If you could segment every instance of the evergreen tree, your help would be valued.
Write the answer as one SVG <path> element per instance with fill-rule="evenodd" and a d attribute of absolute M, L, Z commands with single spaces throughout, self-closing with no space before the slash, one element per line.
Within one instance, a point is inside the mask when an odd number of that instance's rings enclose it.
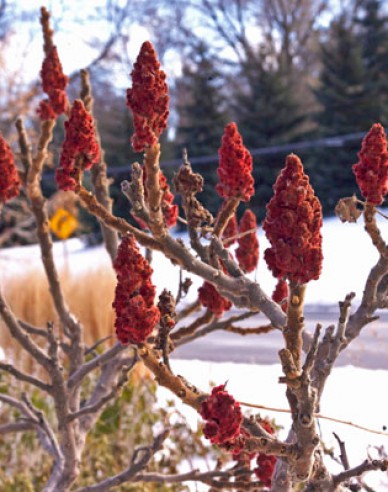
<path fill-rule="evenodd" d="M 322 68 L 319 88 L 314 92 L 321 106 L 321 110 L 316 116 L 318 127 L 318 136 L 334 136 L 367 131 L 374 121 L 369 109 L 370 99 L 365 86 L 365 75 L 366 71 L 363 61 L 361 43 L 354 29 L 354 24 L 349 22 L 347 14 L 343 13 L 333 21 L 329 29 L 327 41 L 322 45 Z M 315 155 L 315 161 L 311 175 L 317 194 L 321 200 L 325 213 L 333 214 L 335 206 L 339 198 L 352 195 L 357 189 L 351 167 L 357 160 L 357 152 L 361 143 L 357 141 L 342 147 L 318 149 Z"/>
<path fill-rule="evenodd" d="M 242 66 L 239 80 L 243 81 L 242 85 L 236 89 L 234 106 L 236 119 L 245 144 L 249 149 L 271 146 L 289 142 L 298 138 L 304 118 L 295 94 L 294 85 L 279 67 L 275 66 L 269 61 L 270 57 L 262 50 L 258 57 Z M 272 186 L 278 173 L 283 166 L 285 154 L 254 157 L 254 172 L 256 193 L 250 205 L 254 210 L 258 218 L 262 219 L 265 214 L 265 205 L 273 194 Z"/>
<path fill-rule="evenodd" d="M 365 87 L 369 97 L 369 106 L 368 111 L 373 122 L 380 122 L 384 125 L 388 125 L 388 17 L 383 13 L 381 0 L 364 0 L 362 7 L 364 15 L 358 21 L 361 29 L 362 51 L 363 61 L 365 69 Z"/>
<path fill-rule="evenodd" d="M 221 75 L 205 43 L 201 42 L 192 50 L 190 57 L 186 58 L 181 77 L 176 84 L 178 123 L 176 131 L 176 157 L 182 157 L 182 148 L 187 148 L 189 157 L 216 155 L 220 146 L 224 127 L 228 121 L 222 87 L 222 80 Z M 218 180 L 216 172 L 217 161 L 201 166 L 192 165 L 194 169 L 202 174 L 205 180 L 205 188 L 200 198 L 213 213 L 218 209 L 220 200 L 215 191 L 215 185 Z"/>

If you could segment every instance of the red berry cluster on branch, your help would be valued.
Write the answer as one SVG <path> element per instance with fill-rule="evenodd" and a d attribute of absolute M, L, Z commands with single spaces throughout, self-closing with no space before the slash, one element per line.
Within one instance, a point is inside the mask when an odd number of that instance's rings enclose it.
<path fill-rule="evenodd" d="M 230 247 L 233 243 L 235 243 L 237 238 L 238 232 L 238 227 L 236 214 L 233 214 L 231 218 L 229 220 L 223 232 L 222 236 L 223 244 L 226 248 Z"/>
<path fill-rule="evenodd" d="M 359 160 L 353 167 L 357 182 L 362 194 L 366 201 L 374 205 L 380 205 L 383 201 L 385 196 L 388 192 L 388 161 L 387 138 L 382 124 L 374 124 L 363 140 L 361 150 L 358 154 Z"/>
<path fill-rule="evenodd" d="M 286 281 L 282 279 L 279 279 L 276 285 L 272 295 L 272 299 L 276 302 L 281 305 L 283 311 L 285 312 L 287 311 L 288 303 L 288 296 L 289 294 L 288 285 Z"/>
<path fill-rule="evenodd" d="M 64 75 L 61 63 L 58 54 L 57 49 L 54 45 L 47 54 L 43 62 L 41 72 L 40 72 L 44 91 L 50 98 L 41 102 L 37 112 L 42 120 L 54 119 L 59 115 L 66 112 L 68 102 L 65 90 L 69 81 L 68 77 Z"/>
<path fill-rule="evenodd" d="M 275 466 L 276 462 L 276 457 L 272 455 L 267 455 L 263 453 L 258 453 L 256 460 L 256 464 L 257 466 L 254 471 L 256 475 L 265 487 L 270 487 Z M 274 430 L 269 421 L 267 420 L 261 420 L 260 425 L 269 433 L 274 435 Z"/>
<path fill-rule="evenodd" d="M 141 255 L 132 235 L 123 238 L 118 250 L 118 253 L 113 265 L 117 275 L 117 283 L 113 305 L 116 314 L 115 327 L 118 340 L 123 344 L 127 344 L 132 343 L 136 344 L 145 342 L 159 321 L 160 315 L 159 309 L 154 305 L 155 295 L 155 288 L 151 281 L 151 276 L 153 271 L 146 259 Z"/>
<path fill-rule="evenodd" d="M 169 113 L 169 103 L 168 88 L 166 82 L 166 74 L 160 68 L 160 64 L 153 46 L 149 41 L 143 43 L 138 57 L 131 74 L 132 82 L 132 88 L 127 90 L 127 106 L 132 110 L 135 132 L 132 138 L 132 146 L 136 152 L 142 152 L 146 146 L 152 146 L 157 142 L 162 132 L 167 126 L 167 121 Z"/>
<path fill-rule="evenodd" d="M 272 246 L 265 251 L 265 259 L 271 271 L 276 278 L 286 277 L 293 282 L 305 283 L 313 279 L 318 279 L 322 269 L 322 237 L 320 231 L 322 224 L 322 214 L 321 205 L 310 184 L 308 176 L 304 173 L 303 166 L 299 158 L 292 153 L 287 158 L 285 167 L 279 175 L 273 188 L 275 193 L 267 206 L 267 215 L 263 227 Z"/>
<path fill-rule="evenodd" d="M 77 182 L 77 174 L 81 171 L 91 169 L 92 165 L 98 162 L 100 155 L 100 148 L 96 136 L 93 119 L 84 106 L 82 100 L 76 100 L 71 109 L 69 120 L 65 122 L 65 137 L 60 158 L 60 166 L 56 171 L 56 180 L 59 188 L 63 190 L 75 190 Z"/>
<path fill-rule="evenodd" d="M 231 302 L 219 294 L 216 288 L 210 282 L 205 281 L 203 285 L 198 289 L 198 298 L 201 304 L 205 307 L 209 309 L 216 317 L 220 317 L 224 312 L 229 310 L 232 306 Z"/>
<path fill-rule="evenodd" d="M 0 135 L 0 203 L 4 203 L 13 198 L 19 195 L 20 182 L 19 176 L 16 168 L 12 151 L 10 147 L 1 134 Z"/>
<path fill-rule="evenodd" d="M 239 403 L 235 401 L 233 397 L 225 390 L 225 385 L 214 387 L 210 396 L 202 404 L 200 415 L 206 422 L 203 430 L 205 437 L 209 439 L 214 444 L 224 444 L 234 440 L 240 435 L 240 430 L 243 419 L 243 417 Z"/>
<path fill-rule="evenodd" d="M 248 273 L 254 271 L 257 266 L 259 257 L 259 244 L 256 232 L 257 224 L 255 214 L 249 209 L 247 209 L 241 219 L 239 225 L 239 235 L 238 242 L 239 246 L 236 250 L 236 256 L 240 266 L 244 272 Z"/>
<path fill-rule="evenodd" d="M 159 184 L 162 191 L 162 200 L 161 205 L 164 217 L 167 227 L 171 227 L 175 226 L 177 221 L 179 210 L 178 205 L 172 203 L 174 199 L 174 196 L 170 190 L 170 187 L 164 174 L 160 170 L 159 175 Z"/>
<path fill-rule="evenodd" d="M 254 181 L 252 175 L 252 158 L 249 152 L 243 144 L 242 138 L 238 131 L 237 125 L 233 122 L 225 126 L 224 134 L 222 138 L 222 144 L 219 150 L 219 157 L 220 161 L 217 173 L 220 181 L 216 187 L 217 191 L 222 198 L 238 198 L 244 201 L 249 201 L 254 193 Z"/>

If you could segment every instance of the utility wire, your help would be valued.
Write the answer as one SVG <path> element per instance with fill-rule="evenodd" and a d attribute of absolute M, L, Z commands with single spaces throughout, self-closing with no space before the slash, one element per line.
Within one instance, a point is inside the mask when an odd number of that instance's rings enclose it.
<path fill-rule="evenodd" d="M 257 148 L 249 151 L 252 156 L 264 156 L 282 154 L 310 148 L 329 147 L 333 147 L 337 148 L 344 147 L 348 142 L 361 141 L 366 132 L 358 132 L 349 134 L 318 139 L 302 141 L 273 146 Z M 201 166 L 215 162 L 218 162 L 219 158 L 217 154 L 200 156 L 190 158 L 190 163 L 193 165 Z M 113 166 L 108 168 L 108 175 L 112 177 L 128 172 L 128 166 Z M 176 168 L 182 164 L 182 159 L 173 159 L 160 162 L 162 168 Z M 43 174 L 43 179 L 52 179 L 53 173 L 51 170 Z"/>

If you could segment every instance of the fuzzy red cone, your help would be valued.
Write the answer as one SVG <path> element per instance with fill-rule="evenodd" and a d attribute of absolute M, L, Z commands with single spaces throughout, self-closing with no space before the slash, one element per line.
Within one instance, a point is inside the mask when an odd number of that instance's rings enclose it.
<path fill-rule="evenodd" d="M 82 100 L 76 100 L 72 107 L 69 120 L 65 122 L 65 139 L 63 143 L 60 159 L 60 166 L 56 172 L 56 180 L 59 188 L 63 190 L 74 190 L 76 186 L 76 180 L 77 170 L 83 171 L 91 168 L 93 164 L 97 163 L 100 157 L 100 148 L 96 136 L 93 119 L 84 106 Z"/>
<path fill-rule="evenodd" d="M 264 256 L 268 266 L 276 278 L 286 277 L 293 282 L 303 283 L 318 279 L 322 268 L 322 237 L 320 231 L 322 224 L 322 212 L 321 205 L 309 182 L 309 178 L 304 172 L 300 159 L 292 153 L 287 158 L 285 167 L 278 177 L 274 186 L 274 195 L 267 206 L 267 215 L 263 227 L 272 246 L 265 251 Z"/>
<path fill-rule="evenodd" d="M 239 246 L 236 250 L 236 256 L 240 266 L 244 272 L 248 273 L 255 270 L 257 266 L 259 258 L 259 244 L 256 233 L 257 225 L 256 218 L 254 214 L 251 210 L 247 209 L 241 219 L 239 226 L 239 235 L 238 242 Z M 249 233 L 248 231 L 253 231 Z"/>
<path fill-rule="evenodd" d="M 0 135 L 0 203 L 5 203 L 9 200 L 19 195 L 20 187 L 21 184 L 14 160 L 14 156 L 10 147 L 1 134 Z"/>
<path fill-rule="evenodd" d="M 118 340 L 123 344 L 137 344 L 145 342 L 159 321 L 160 315 L 159 309 L 154 305 L 155 295 L 155 287 L 151 281 L 151 276 L 153 271 L 146 259 L 141 255 L 133 236 L 125 236 L 119 246 L 118 253 L 113 265 L 117 275 L 117 283 L 113 305 L 116 314 L 115 327 Z"/>
<path fill-rule="evenodd" d="M 252 158 L 249 152 L 243 144 L 242 138 L 238 131 L 237 125 L 233 122 L 225 127 L 221 148 L 219 150 L 219 165 L 217 172 L 219 179 L 216 189 L 220 196 L 224 198 L 238 198 L 244 201 L 249 201 L 254 193 L 254 181 L 252 175 Z"/>
<path fill-rule="evenodd" d="M 374 124 L 363 140 L 361 150 L 358 154 L 359 160 L 353 167 L 357 182 L 362 194 L 366 201 L 374 205 L 380 205 L 383 201 L 385 196 L 388 192 L 388 162 L 387 139 L 383 126 L 380 124 Z"/>
<path fill-rule="evenodd" d="M 160 65 L 153 45 L 148 41 L 143 43 L 139 54 L 131 74 L 132 82 L 132 88 L 127 90 L 127 105 L 131 110 L 133 114 L 133 121 L 135 131 L 131 141 L 133 147 L 136 152 L 142 152 L 146 146 L 152 146 L 157 142 L 162 132 L 167 126 L 167 121 L 169 113 L 169 101 L 168 88 L 166 82 L 166 74 L 160 69 Z"/>
<path fill-rule="evenodd" d="M 243 418 L 240 405 L 225 389 L 225 385 L 221 385 L 214 388 L 207 400 L 202 403 L 201 412 L 201 416 L 206 422 L 204 429 L 204 435 L 214 444 L 220 445 L 235 440 L 240 434 L 240 430 Z"/>

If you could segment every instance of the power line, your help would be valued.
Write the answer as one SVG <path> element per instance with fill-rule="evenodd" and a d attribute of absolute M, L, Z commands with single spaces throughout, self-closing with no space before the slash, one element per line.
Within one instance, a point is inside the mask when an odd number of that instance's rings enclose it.
<path fill-rule="evenodd" d="M 282 154 L 311 148 L 324 147 L 344 147 L 348 142 L 359 141 L 365 136 L 365 132 L 358 132 L 344 135 L 323 138 L 319 139 L 302 141 L 273 146 L 257 148 L 250 150 L 251 156 L 264 156 Z M 212 163 L 217 162 L 219 158 L 217 154 L 188 158 L 192 165 L 200 166 Z M 121 174 L 128 173 L 128 166 L 112 166 L 108 168 L 108 176 L 116 176 Z M 160 162 L 162 168 L 176 168 L 182 164 L 182 159 L 173 159 Z M 43 179 L 52 179 L 53 172 L 48 171 L 43 174 Z"/>
<path fill-rule="evenodd" d="M 312 140 L 296 142 L 273 146 L 257 148 L 249 151 L 252 156 L 260 156 L 281 154 L 316 147 L 343 147 L 346 143 L 354 141 L 360 141 L 365 136 L 365 132 L 358 132 L 344 135 Z M 204 165 L 215 162 L 219 160 L 218 154 L 200 156 L 189 158 L 190 163 L 193 165 Z M 165 168 L 170 167 L 172 168 L 177 167 L 182 164 L 182 159 L 172 159 L 170 160 L 162 161 L 161 166 Z M 113 176 L 128 171 L 127 167 L 118 166 L 114 166 L 107 170 L 109 174 Z"/>

